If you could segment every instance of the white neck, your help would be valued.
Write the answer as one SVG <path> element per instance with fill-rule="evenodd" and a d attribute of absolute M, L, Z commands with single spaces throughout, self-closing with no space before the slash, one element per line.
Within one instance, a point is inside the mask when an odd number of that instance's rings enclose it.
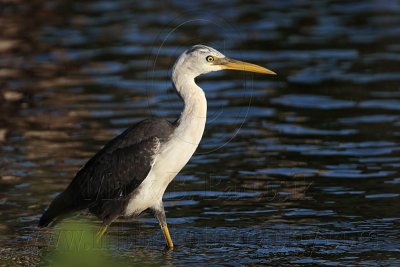
<path fill-rule="evenodd" d="M 177 92 L 184 102 L 184 108 L 179 119 L 179 125 L 176 132 L 179 138 L 196 146 L 199 144 L 204 131 L 207 113 L 207 101 L 203 90 L 195 83 L 193 75 L 173 72 L 172 81 Z"/>
<path fill-rule="evenodd" d="M 184 108 L 178 121 L 179 125 L 175 130 L 173 135 L 160 151 L 148 176 L 142 183 L 138 192 L 130 201 L 126 209 L 126 215 L 131 215 L 142 211 L 148 208 L 157 209 L 162 201 L 162 197 L 168 185 L 173 179 L 187 163 L 192 156 L 201 140 L 205 127 L 207 111 L 207 102 L 203 90 L 195 84 L 194 76 L 181 73 L 179 74 L 173 73 L 172 80 L 176 90 L 184 102 Z"/>

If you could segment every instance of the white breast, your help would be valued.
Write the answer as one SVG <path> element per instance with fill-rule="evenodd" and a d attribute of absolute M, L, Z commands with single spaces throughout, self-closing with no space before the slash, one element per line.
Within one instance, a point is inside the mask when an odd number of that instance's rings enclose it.
<path fill-rule="evenodd" d="M 190 159 L 198 146 L 204 131 L 206 119 L 206 104 L 201 102 L 196 105 L 192 106 L 190 110 L 184 110 L 181 117 L 179 126 L 177 127 L 169 141 L 161 145 L 159 153 L 156 157 L 152 168 L 148 175 L 145 179 L 132 195 L 132 198 L 129 202 L 125 212 L 125 216 L 131 216 L 139 213 L 149 208 L 156 207 L 161 203 L 163 195 L 168 185 L 187 163 Z"/>

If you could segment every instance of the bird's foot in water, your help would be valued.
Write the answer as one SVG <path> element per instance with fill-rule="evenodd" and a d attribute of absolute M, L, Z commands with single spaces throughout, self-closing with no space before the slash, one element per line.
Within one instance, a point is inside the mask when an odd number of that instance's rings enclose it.
<path fill-rule="evenodd" d="M 97 243 L 99 243 L 101 239 L 107 230 L 108 226 L 106 225 L 107 226 L 102 226 L 99 230 L 96 235 L 96 239 Z"/>

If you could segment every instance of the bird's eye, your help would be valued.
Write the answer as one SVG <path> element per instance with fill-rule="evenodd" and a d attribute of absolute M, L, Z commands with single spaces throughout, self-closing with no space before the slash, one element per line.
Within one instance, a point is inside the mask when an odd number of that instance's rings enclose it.
<path fill-rule="evenodd" d="M 212 56 L 207 56 L 206 59 L 207 62 L 213 62 L 214 61 L 214 57 Z"/>

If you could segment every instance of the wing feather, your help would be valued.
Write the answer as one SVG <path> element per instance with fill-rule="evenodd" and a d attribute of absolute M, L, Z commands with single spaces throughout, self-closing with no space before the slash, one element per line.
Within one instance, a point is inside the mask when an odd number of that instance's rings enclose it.
<path fill-rule="evenodd" d="M 155 157 L 160 148 L 160 144 L 167 141 L 170 137 L 174 129 L 174 125 L 167 121 L 159 120 L 145 120 L 131 127 L 108 143 L 92 158 L 79 170 L 75 177 L 65 191 L 56 198 L 42 217 L 39 224 L 41 226 L 45 226 L 58 216 L 73 211 L 89 208 L 89 210 L 100 218 L 104 220 L 113 215 L 121 213 L 130 195 L 148 175 L 154 162 Z"/>

